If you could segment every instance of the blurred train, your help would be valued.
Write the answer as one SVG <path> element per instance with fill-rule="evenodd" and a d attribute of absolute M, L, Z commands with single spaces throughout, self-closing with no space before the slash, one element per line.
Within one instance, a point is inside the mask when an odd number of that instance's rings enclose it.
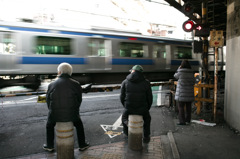
<path fill-rule="evenodd" d="M 29 88 L 37 89 L 43 79 L 48 79 L 55 78 L 57 73 L 57 67 L 60 63 L 65 62 L 70 63 L 73 67 L 73 77 L 83 84 L 90 83 L 104 84 L 117 83 L 121 83 L 125 78 L 132 66 L 138 64 L 143 66 L 144 70 L 144 75 L 151 81 L 167 80 L 173 78 L 173 74 L 181 63 L 182 59 L 189 59 L 194 70 L 198 71 L 201 59 L 201 55 L 192 53 L 192 41 L 167 38 L 142 36 L 142 35 L 124 32 L 119 32 L 95 30 L 82 30 L 40 25 L 28 23 L 8 23 L 0 22 L 0 88 L 15 85 L 22 85 Z"/>

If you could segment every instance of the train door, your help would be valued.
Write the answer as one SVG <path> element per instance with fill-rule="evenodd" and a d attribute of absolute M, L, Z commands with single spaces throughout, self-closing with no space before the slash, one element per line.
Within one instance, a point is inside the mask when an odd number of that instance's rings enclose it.
<path fill-rule="evenodd" d="M 153 56 L 155 63 L 156 69 L 159 70 L 165 69 L 166 63 L 166 59 L 167 55 L 166 50 L 166 46 L 164 45 L 156 44 L 158 45 L 154 45 L 153 48 Z"/>
<path fill-rule="evenodd" d="M 89 66 L 87 69 L 87 70 L 92 71 L 96 71 L 111 70 L 111 56 L 112 54 L 111 40 L 108 40 L 96 38 L 90 38 L 88 42 L 88 62 Z"/>
<path fill-rule="evenodd" d="M 12 32 L 0 31 L 0 75 L 8 75 L 12 73 L 17 71 L 18 67 L 17 64 L 18 64 L 18 60 L 16 54 L 16 38 L 14 34 Z"/>

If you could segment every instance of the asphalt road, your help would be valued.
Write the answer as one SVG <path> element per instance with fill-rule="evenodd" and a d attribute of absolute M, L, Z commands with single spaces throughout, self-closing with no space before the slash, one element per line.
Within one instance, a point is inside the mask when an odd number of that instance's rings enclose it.
<path fill-rule="evenodd" d="M 0 158 L 7 158 L 43 152 L 42 146 L 45 142 L 45 127 L 47 119 L 47 115 L 48 111 L 46 103 L 37 103 L 37 96 L 20 96 L 18 97 L 10 97 L 0 98 Z M 123 110 L 122 106 L 119 99 L 119 90 L 115 90 L 111 92 L 103 92 L 83 94 L 83 102 L 80 109 L 80 113 L 85 129 L 86 138 L 90 143 L 92 145 L 98 145 L 117 142 L 124 140 L 121 124 L 118 120 Z M 174 125 L 171 114 L 167 107 L 160 107 L 156 106 L 160 101 L 155 99 L 154 103 L 150 112 L 152 116 L 151 131 L 152 136 L 166 135 L 169 130 L 174 130 Z M 78 147 L 77 141 L 75 138 L 75 147 Z M 162 98 L 162 103 L 165 98 L 164 95 Z M 155 98 L 159 96 L 154 93 Z"/>

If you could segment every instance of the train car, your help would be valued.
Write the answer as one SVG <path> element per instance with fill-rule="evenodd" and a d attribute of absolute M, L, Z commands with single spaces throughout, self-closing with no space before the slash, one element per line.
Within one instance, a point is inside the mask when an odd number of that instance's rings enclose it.
<path fill-rule="evenodd" d="M 22 85 L 30 88 L 37 89 L 40 84 L 41 80 L 55 78 L 57 73 L 57 67 L 60 63 L 65 62 L 70 63 L 73 67 L 73 77 L 83 84 L 90 83 L 104 84 L 113 83 L 120 83 L 126 77 L 133 65 L 139 64 L 143 66 L 145 76 L 151 81 L 167 80 L 173 78 L 173 74 L 177 69 L 183 59 L 188 59 L 195 71 L 198 71 L 201 59 L 201 55 L 192 53 L 192 41 L 168 38 L 143 36 L 144 35 L 120 32 L 93 30 L 87 30 L 73 29 L 61 27 L 46 26 L 28 23 L 8 23 L 0 22 L 0 87 L 15 85 Z"/>

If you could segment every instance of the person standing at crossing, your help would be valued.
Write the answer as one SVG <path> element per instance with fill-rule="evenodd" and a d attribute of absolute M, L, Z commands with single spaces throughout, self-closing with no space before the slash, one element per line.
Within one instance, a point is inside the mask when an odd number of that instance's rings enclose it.
<path fill-rule="evenodd" d="M 191 104 L 194 100 L 194 88 L 195 80 L 193 71 L 191 68 L 191 66 L 188 60 L 183 60 L 180 66 L 177 71 L 174 75 L 175 78 L 178 79 L 175 97 L 175 99 L 178 103 L 178 108 L 179 112 L 178 117 L 179 115 L 179 121 L 178 125 L 186 125 L 186 123 L 190 123 L 191 121 L 191 111 L 192 109 Z M 184 106 L 186 106 L 186 112 L 185 114 Z"/>

